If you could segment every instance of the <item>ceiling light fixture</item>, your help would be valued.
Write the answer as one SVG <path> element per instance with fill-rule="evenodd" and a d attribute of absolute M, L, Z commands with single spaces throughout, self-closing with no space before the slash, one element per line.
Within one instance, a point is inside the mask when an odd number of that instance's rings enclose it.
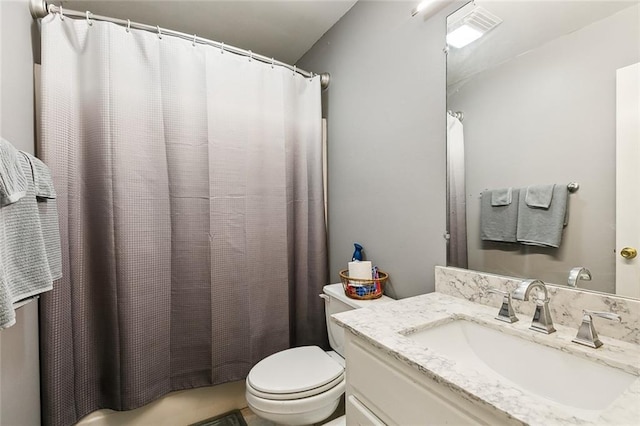
<path fill-rule="evenodd" d="M 477 6 L 471 3 L 469 9 L 463 8 L 452 15 L 451 23 L 448 26 L 447 36 L 446 40 L 448 45 L 455 48 L 461 48 L 477 40 L 502 23 L 502 19 L 494 15 L 484 8 Z"/>
<path fill-rule="evenodd" d="M 457 28 L 451 32 L 447 34 L 446 40 L 448 45 L 456 48 L 460 48 L 465 46 L 482 37 L 483 33 L 474 28 L 470 26 L 465 24 Z"/>

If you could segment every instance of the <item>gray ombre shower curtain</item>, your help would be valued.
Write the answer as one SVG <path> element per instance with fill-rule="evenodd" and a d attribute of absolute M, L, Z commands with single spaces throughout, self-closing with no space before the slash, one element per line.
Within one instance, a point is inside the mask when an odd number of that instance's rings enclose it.
<path fill-rule="evenodd" d="M 324 219 L 321 150 L 321 112 L 319 78 L 308 79 L 284 69 L 188 41 L 104 23 L 50 15 L 42 21 L 42 110 L 40 155 L 51 168 L 57 190 L 64 258 L 64 277 L 40 300 L 43 418 L 46 425 L 68 425 L 97 408 L 124 410 L 139 407 L 170 391 L 243 379 L 253 364 L 265 356 L 293 345 L 326 343 L 323 303 L 318 296 L 328 277 Z"/>

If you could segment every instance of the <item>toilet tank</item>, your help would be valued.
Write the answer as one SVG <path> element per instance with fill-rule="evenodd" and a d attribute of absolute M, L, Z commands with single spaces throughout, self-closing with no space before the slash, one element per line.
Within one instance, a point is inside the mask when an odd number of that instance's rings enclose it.
<path fill-rule="evenodd" d="M 323 289 L 324 294 L 320 296 L 325 299 L 325 313 L 329 340 L 331 348 L 344 358 L 344 329 L 336 324 L 330 319 L 331 315 L 350 310 L 366 307 L 376 306 L 383 303 L 388 303 L 395 300 L 385 295 L 377 299 L 367 300 L 359 300 L 350 298 L 345 295 L 342 283 L 325 285 Z"/>

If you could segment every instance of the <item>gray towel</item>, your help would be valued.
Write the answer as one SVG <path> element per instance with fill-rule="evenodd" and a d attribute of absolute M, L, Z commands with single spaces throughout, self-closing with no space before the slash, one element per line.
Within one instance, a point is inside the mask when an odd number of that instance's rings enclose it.
<path fill-rule="evenodd" d="M 505 188 L 503 189 L 491 190 L 491 206 L 503 206 L 511 204 L 512 200 L 512 188 Z"/>
<path fill-rule="evenodd" d="M 492 191 L 484 191 L 481 196 L 480 223 L 480 227 L 481 239 L 487 241 L 510 242 L 516 242 L 516 229 L 518 218 L 518 203 L 512 202 L 511 204 L 500 206 L 492 206 Z M 512 196 L 517 200 L 519 196 L 519 189 L 512 189 Z"/>
<path fill-rule="evenodd" d="M 547 209 L 550 207 L 553 197 L 554 190 L 555 184 L 549 185 L 539 185 L 531 186 L 527 187 L 526 192 L 525 200 L 526 204 L 530 207 L 542 208 Z"/>
<path fill-rule="evenodd" d="M 31 167 L 33 181 L 35 188 L 35 192 L 43 237 L 52 279 L 56 280 L 62 277 L 62 265 L 61 248 L 57 208 L 56 195 L 49 168 L 39 159 L 27 153 L 20 151 L 28 161 Z"/>
<path fill-rule="evenodd" d="M 517 241 L 525 244 L 552 247 L 559 247 L 562 239 L 562 233 L 566 218 L 568 190 L 566 185 L 555 185 L 553 192 L 552 201 L 548 209 L 529 206 L 526 201 L 526 191 L 521 190 L 518 206 L 517 235 Z"/>
<path fill-rule="evenodd" d="M 16 148 L 4 139 L 0 138 L 0 207 L 14 203 L 26 195 L 27 187 L 27 180 L 18 162 L 18 152 Z"/>
<path fill-rule="evenodd" d="M 26 195 L 15 203 L 0 208 L 0 329 L 10 326 L 15 322 L 15 314 L 13 303 L 52 289 L 52 277 L 43 234 L 38 203 L 36 199 L 35 186 L 32 177 L 31 165 L 25 156 L 19 154 L 17 158 L 21 169 L 27 180 L 27 186 Z"/>
<path fill-rule="evenodd" d="M 35 186 L 36 197 L 44 199 L 56 199 L 56 194 L 49 168 L 39 159 L 24 151 L 20 151 L 27 159 L 31 167 L 33 181 Z"/>

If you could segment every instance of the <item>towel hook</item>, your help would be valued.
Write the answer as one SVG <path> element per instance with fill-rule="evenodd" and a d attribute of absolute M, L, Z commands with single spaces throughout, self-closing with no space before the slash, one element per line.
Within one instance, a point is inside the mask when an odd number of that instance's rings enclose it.
<path fill-rule="evenodd" d="M 580 186 L 579 183 L 575 182 L 572 182 L 567 185 L 567 188 L 570 193 L 574 193 L 578 191 Z"/>
<path fill-rule="evenodd" d="M 129 33 L 130 31 L 131 23 L 130 19 L 127 19 L 127 23 L 126 32 Z"/>
<path fill-rule="evenodd" d="M 94 25 L 93 24 L 92 20 L 90 18 L 91 12 L 87 10 L 85 14 L 87 23 L 90 26 Z"/>
<path fill-rule="evenodd" d="M 162 39 L 162 35 L 161 28 L 160 29 L 159 25 L 157 25 L 157 31 L 159 40 L 160 39 Z"/>

